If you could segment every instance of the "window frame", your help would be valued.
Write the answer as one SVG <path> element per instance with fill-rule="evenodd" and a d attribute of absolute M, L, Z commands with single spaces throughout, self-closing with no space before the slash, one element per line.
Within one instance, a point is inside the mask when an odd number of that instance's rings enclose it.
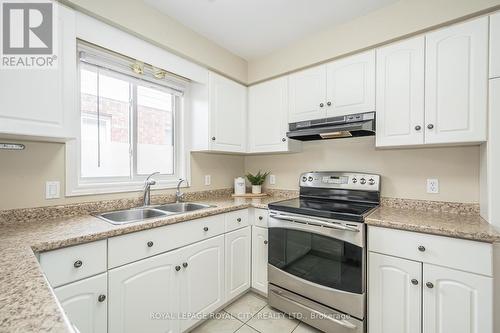
<path fill-rule="evenodd" d="M 143 189 L 147 175 L 138 175 L 137 170 L 137 101 L 137 85 L 172 92 L 182 92 L 173 94 L 173 126 L 174 154 L 173 175 L 162 174 L 153 176 L 157 182 L 153 189 L 166 189 L 175 188 L 180 178 L 186 179 L 190 185 L 190 163 L 188 142 L 187 113 L 188 85 L 186 81 L 170 77 L 156 82 L 152 79 L 145 79 L 119 71 L 111 66 L 110 70 L 113 74 L 126 77 L 135 83 L 134 94 L 132 100 L 131 111 L 129 117 L 129 135 L 131 160 L 131 177 L 86 177 L 82 180 L 81 173 L 81 78 L 81 61 L 77 59 L 77 94 L 76 105 L 78 117 L 78 124 L 77 137 L 73 140 L 66 142 L 66 196 L 74 196 L 138 191 Z M 96 46 L 96 53 L 103 52 Z M 184 182 L 182 187 L 190 186 Z"/>

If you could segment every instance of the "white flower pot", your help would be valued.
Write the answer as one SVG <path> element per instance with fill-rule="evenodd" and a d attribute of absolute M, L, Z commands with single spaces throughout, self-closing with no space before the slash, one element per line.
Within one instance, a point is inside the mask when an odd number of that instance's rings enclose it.
<path fill-rule="evenodd" d="M 262 192 L 262 185 L 252 185 L 252 194 L 261 194 Z"/>

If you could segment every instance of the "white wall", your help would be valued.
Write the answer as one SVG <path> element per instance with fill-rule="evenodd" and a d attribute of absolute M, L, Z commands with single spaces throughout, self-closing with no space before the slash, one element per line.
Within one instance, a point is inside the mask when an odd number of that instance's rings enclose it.
<path fill-rule="evenodd" d="M 472 14 L 487 10 L 500 5 L 500 0 L 402 0 L 395 3 L 343 24 L 326 29 L 297 41 L 288 46 L 263 57 L 249 62 L 248 67 L 248 83 L 253 83 L 344 55 L 381 44 L 438 26 L 451 21 L 466 17 Z"/>
<path fill-rule="evenodd" d="M 276 176 L 276 184 L 271 188 L 288 189 L 298 189 L 298 178 L 300 173 L 310 171 L 355 171 L 376 173 L 382 175 L 382 195 L 388 197 L 456 202 L 477 203 L 479 199 L 479 146 L 435 148 L 403 149 L 380 150 L 375 148 L 374 137 L 359 138 L 341 139 L 306 142 L 303 145 L 303 152 L 297 154 L 249 156 L 245 157 L 245 171 L 255 172 L 259 170 L 269 171 Z M 439 179 L 440 194 L 426 194 L 426 178 L 435 178 Z"/>

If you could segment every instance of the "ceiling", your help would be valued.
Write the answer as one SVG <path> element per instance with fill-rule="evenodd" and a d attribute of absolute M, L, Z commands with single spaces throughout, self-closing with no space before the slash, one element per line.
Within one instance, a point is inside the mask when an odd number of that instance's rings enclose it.
<path fill-rule="evenodd" d="M 247 60 L 251 60 L 261 57 L 315 32 L 350 20 L 397 1 L 398 0 L 144 0 L 145 2 L 235 54 Z"/>

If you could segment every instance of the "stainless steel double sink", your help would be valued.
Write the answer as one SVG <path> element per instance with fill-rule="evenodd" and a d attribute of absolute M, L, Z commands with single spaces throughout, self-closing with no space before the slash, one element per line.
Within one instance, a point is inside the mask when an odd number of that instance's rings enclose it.
<path fill-rule="evenodd" d="M 143 207 L 134 208 L 96 214 L 95 216 L 104 220 L 112 224 L 118 225 L 141 221 L 147 219 L 178 214 L 189 212 L 212 207 L 214 206 L 198 203 L 191 203 L 188 202 L 184 203 L 172 203 L 160 205 Z"/>

